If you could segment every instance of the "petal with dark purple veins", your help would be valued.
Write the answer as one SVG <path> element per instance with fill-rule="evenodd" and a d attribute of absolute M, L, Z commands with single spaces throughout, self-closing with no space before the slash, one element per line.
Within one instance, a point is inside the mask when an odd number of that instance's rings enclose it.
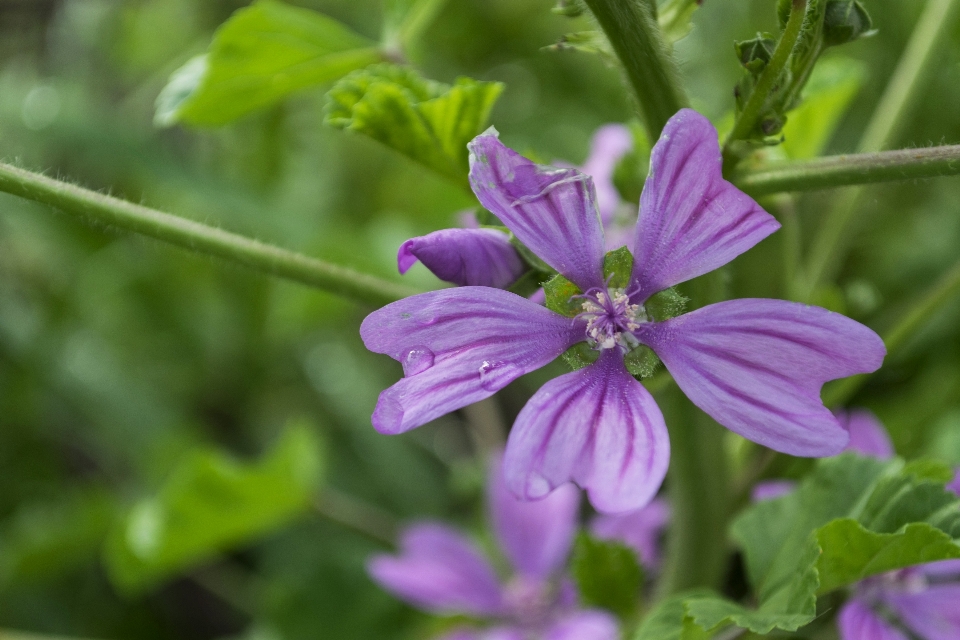
<path fill-rule="evenodd" d="M 506 288 L 517 280 L 527 269 L 506 233 L 493 229 L 444 229 L 427 235 L 410 239 L 403 243 L 398 252 L 398 266 L 401 274 L 406 273 L 418 259 L 435 275 L 442 280 L 462 286 L 482 286 Z"/>
<path fill-rule="evenodd" d="M 534 501 L 519 500 L 507 487 L 503 475 L 502 456 L 496 455 L 490 465 L 488 483 L 488 496 L 491 519 L 500 545 L 518 573 L 534 578 L 547 579 L 562 568 L 569 554 L 577 527 L 577 519 L 580 503 L 580 493 L 572 484 L 561 487 L 542 500 Z"/>
<path fill-rule="evenodd" d="M 722 160 L 716 130 L 705 117 L 690 109 L 683 109 L 671 118 L 652 152 L 650 170 L 642 192 L 640 210 L 633 243 L 635 289 L 631 293 L 634 301 L 641 302 L 657 292 L 717 269 L 752 247 L 778 229 L 781 225 L 753 200 L 722 178 Z"/>
<path fill-rule="evenodd" d="M 503 145 L 493 129 L 474 139 L 468 146 L 470 153 L 470 183 L 480 202 L 503 222 L 525 246 L 564 276 L 585 290 L 603 285 L 604 240 L 592 179 L 573 168 L 558 168 L 536 164 Z"/>
<path fill-rule="evenodd" d="M 891 440 L 884 426 L 871 411 L 858 409 L 847 412 L 843 411 L 834 412 L 842 425 L 847 429 L 850 435 L 850 441 L 845 450 L 880 459 L 886 459 L 892 457 L 895 453 Z"/>
<path fill-rule="evenodd" d="M 368 350 L 388 355 L 403 364 L 405 377 L 382 393 L 373 416 L 373 425 L 382 433 L 397 434 L 424 424 L 440 416 L 488 397 L 522 375 L 547 364 L 585 336 L 583 326 L 513 293 L 487 287 L 460 287 L 417 295 L 390 304 L 370 314 L 360 326 L 361 336 Z"/>
<path fill-rule="evenodd" d="M 621 637 L 616 619 L 608 613 L 596 610 L 585 610 L 566 617 L 550 627 L 544 636 L 544 640 L 617 640 Z"/>
<path fill-rule="evenodd" d="M 851 599 L 842 608 L 838 616 L 837 621 L 841 640 L 908 640 L 907 636 L 891 626 L 869 608 L 867 604 L 857 599 Z"/>
<path fill-rule="evenodd" d="M 957 640 L 960 636 L 960 584 L 932 585 L 925 590 L 913 593 L 909 592 L 888 592 L 884 600 L 908 628 L 924 640 Z"/>
<path fill-rule="evenodd" d="M 368 573 L 382 587 L 404 600 L 426 611 L 445 614 L 459 613 L 483 616 L 500 615 L 503 611 L 502 591 L 494 570 L 473 544 L 456 531 L 441 524 L 424 523 L 411 527 L 403 533 L 400 543 L 400 556 L 383 554 L 373 557 L 368 563 Z"/>
<path fill-rule="evenodd" d="M 661 538 L 670 520 L 670 505 L 664 500 L 658 497 L 641 509 L 623 514 L 599 515 L 592 520 L 591 533 L 599 539 L 618 541 L 634 549 L 640 557 L 645 569 L 656 571 L 661 564 Z"/>
<path fill-rule="evenodd" d="M 777 300 L 741 299 L 711 305 L 664 322 L 643 324 L 636 334 L 638 339 L 655 351 L 686 395 L 699 407 L 724 426 L 757 443 L 791 455 L 814 457 L 836 455 L 849 443 L 849 433 L 822 403 L 819 390 L 826 381 L 877 370 L 886 352 L 881 338 L 863 324 L 821 308 Z"/>
<path fill-rule="evenodd" d="M 561 376 L 545 384 L 520 412 L 509 437 L 504 462 L 507 486 L 519 497 L 534 500 L 545 497 L 554 489 L 571 481 L 586 489 L 591 502 L 599 512 L 616 513 L 639 509 L 651 500 L 661 485 L 669 463 L 669 441 L 662 414 L 648 391 L 627 372 L 617 349 L 604 350 L 596 362 L 583 369 Z"/>

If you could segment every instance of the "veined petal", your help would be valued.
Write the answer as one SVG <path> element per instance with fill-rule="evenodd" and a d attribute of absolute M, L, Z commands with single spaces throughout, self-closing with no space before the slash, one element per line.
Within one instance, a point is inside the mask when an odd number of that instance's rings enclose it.
<path fill-rule="evenodd" d="M 670 520 L 670 507 L 668 502 L 660 498 L 656 498 L 643 508 L 623 514 L 599 515 L 592 520 L 591 533 L 600 539 L 618 541 L 634 549 L 640 557 L 645 569 L 657 571 L 661 562 L 661 538 Z"/>
<path fill-rule="evenodd" d="M 476 137 L 468 146 L 470 153 L 470 183 L 480 202 L 500 219 L 522 243 L 548 264 L 584 290 L 603 285 L 602 267 L 604 255 L 604 240 L 592 179 L 574 169 L 558 168 L 536 164 L 503 145 L 499 140 L 494 129 Z"/>
<path fill-rule="evenodd" d="M 580 170 L 592 178 L 595 187 L 599 212 L 605 228 L 612 219 L 621 200 L 620 195 L 613 182 L 613 178 L 617 163 L 633 148 L 633 136 L 629 128 L 621 124 L 608 124 L 599 128 L 592 137 L 590 153 Z"/>
<path fill-rule="evenodd" d="M 842 608 L 838 616 L 837 621 L 841 640 L 908 640 L 904 634 L 890 625 L 870 609 L 868 605 L 855 598 L 848 601 Z"/>
<path fill-rule="evenodd" d="M 583 326 L 513 293 L 487 287 L 461 287 L 417 295 L 390 304 L 368 315 L 359 330 L 368 350 L 388 355 L 403 364 L 405 377 L 381 394 L 373 418 L 373 425 L 382 433 L 397 434 L 416 427 L 447 413 L 488 397 L 522 375 L 544 366 L 584 336 Z"/>
<path fill-rule="evenodd" d="M 902 592 L 888 593 L 884 600 L 908 628 L 924 640 L 957 640 L 960 636 L 960 584 L 933 585 L 922 591 L 914 593 Z"/>
<path fill-rule="evenodd" d="M 398 266 L 401 274 L 406 273 L 418 259 L 435 275 L 442 280 L 462 286 L 472 285 L 505 288 L 512 284 L 525 272 L 526 268 L 506 233 L 493 229 L 445 229 L 420 237 L 413 238 L 403 243 L 398 252 Z"/>
<path fill-rule="evenodd" d="M 399 556 L 382 554 L 374 557 L 368 562 L 368 573 L 380 585 L 400 598 L 424 610 L 436 613 L 462 613 L 483 616 L 499 615 L 503 610 L 502 591 L 495 572 L 473 544 L 456 531 L 441 524 L 419 524 L 405 531 L 401 539 Z"/>
<path fill-rule="evenodd" d="M 683 109 L 671 118 L 652 151 L 649 175 L 642 191 L 639 217 L 633 243 L 635 291 L 631 291 L 634 301 L 641 302 L 657 292 L 711 271 L 729 262 L 778 229 L 781 225 L 753 200 L 722 178 L 722 159 L 716 130 L 705 117 L 690 109 Z"/>
<path fill-rule="evenodd" d="M 610 614 L 597 610 L 585 610 L 566 617 L 553 625 L 544 636 L 544 640 L 616 640 L 620 639 L 619 627 L 615 618 Z"/>
<path fill-rule="evenodd" d="M 871 411 L 858 409 L 847 412 L 834 412 L 840 422 L 848 431 L 850 435 L 850 440 L 846 450 L 881 459 L 891 458 L 895 453 L 891 440 L 884 426 Z"/>
<path fill-rule="evenodd" d="M 519 414 L 508 441 L 504 464 L 507 486 L 519 497 L 534 500 L 543 498 L 556 488 L 573 480 L 588 492 L 591 502 L 598 511 L 609 513 L 630 511 L 646 505 L 657 492 L 665 475 L 669 461 L 669 441 L 661 412 L 649 392 L 627 372 L 617 349 L 604 350 L 596 362 L 585 368 L 559 377 L 545 384 L 531 399 Z"/>
<path fill-rule="evenodd" d="M 664 322 L 643 324 L 635 335 L 656 352 L 686 395 L 699 407 L 725 427 L 764 446 L 792 455 L 814 457 L 837 455 L 847 444 L 850 436 L 834 415 L 822 405 L 820 390 L 825 381 L 877 370 L 886 352 L 882 340 L 872 330 L 844 316 L 816 307 L 776 300 L 740 299 L 712 305 Z"/>
<path fill-rule="evenodd" d="M 502 456 L 497 455 L 490 464 L 488 483 L 488 496 L 491 519 L 500 545 L 518 573 L 534 578 L 546 579 L 561 569 L 569 554 L 577 527 L 577 519 L 580 503 L 580 492 L 572 485 L 562 486 L 540 501 L 522 501 L 507 489 L 503 474 Z"/>

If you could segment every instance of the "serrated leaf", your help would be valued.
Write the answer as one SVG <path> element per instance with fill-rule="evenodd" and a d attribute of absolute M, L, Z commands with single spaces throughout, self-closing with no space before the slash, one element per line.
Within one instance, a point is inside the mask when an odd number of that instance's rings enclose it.
<path fill-rule="evenodd" d="M 647 614 L 634 635 L 632 640 L 700 640 L 708 637 L 707 633 L 688 620 L 686 614 L 686 603 L 692 600 L 712 597 L 711 591 L 703 590 L 694 590 L 670 596 L 661 601 Z"/>
<path fill-rule="evenodd" d="M 466 186 L 468 167 L 466 144 L 483 131 L 492 108 L 504 87 L 501 83 L 483 82 L 461 77 L 451 86 L 424 79 L 411 69 L 383 63 L 350 75 L 339 82 L 329 91 L 326 122 L 333 126 L 362 133 L 400 152 L 458 183 Z"/>
<path fill-rule="evenodd" d="M 623 620 L 629 619 L 636 614 L 640 600 L 640 594 L 643 582 L 643 573 L 635 553 L 632 549 L 616 542 L 596 540 L 585 534 L 580 534 L 576 540 L 572 562 L 572 572 L 582 599 L 586 605 L 603 608 L 615 613 Z"/>
<path fill-rule="evenodd" d="M 382 60 L 383 56 L 376 43 L 358 34 L 339 22 L 314 11 L 295 7 L 273 0 L 260 0 L 251 6 L 239 10 L 217 30 L 207 55 L 193 59 L 173 74 L 157 100 L 156 123 L 165 127 L 179 122 L 205 126 L 223 125 L 254 111 L 276 103 L 297 91 L 337 80 L 351 72 Z"/>
<path fill-rule="evenodd" d="M 198 451 L 179 466 L 155 496 L 139 501 L 110 533 L 104 553 L 106 568 L 113 583 L 123 591 L 136 592 L 214 556 L 230 547 L 245 543 L 282 526 L 309 508 L 320 478 L 321 461 L 318 441 L 312 430 L 303 424 L 289 427 L 267 457 L 256 463 L 242 463 L 218 451 Z"/>
<path fill-rule="evenodd" d="M 672 42 L 678 41 L 685 37 L 692 29 L 692 17 L 701 4 L 703 0 L 668 0 L 659 8 L 659 22 L 666 38 Z"/>

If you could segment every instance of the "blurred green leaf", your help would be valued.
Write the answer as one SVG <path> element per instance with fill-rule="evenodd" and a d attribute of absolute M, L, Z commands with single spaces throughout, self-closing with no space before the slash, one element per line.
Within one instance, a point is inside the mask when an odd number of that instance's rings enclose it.
<path fill-rule="evenodd" d="M 822 154 L 851 103 L 864 85 L 867 77 L 865 65 L 859 61 L 851 58 L 834 57 L 823 60 L 815 67 L 804 93 L 804 98 L 799 107 L 792 112 L 783 130 L 784 139 L 783 148 L 791 159 L 811 159 Z"/>
<path fill-rule="evenodd" d="M 696 590 L 673 595 L 663 600 L 650 610 L 638 628 L 632 640 L 704 640 L 710 636 L 690 620 L 686 618 L 685 603 L 691 600 L 706 597 L 711 597 L 711 592 L 704 590 Z"/>
<path fill-rule="evenodd" d="M 639 609 L 641 589 L 643 584 L 643 573 L 635 553 L 632 549 L 616 542 L 596 540 L 585 534 L 580 534 L 577 538 L 573 554 L 572 571 L 581 597 L 586 605 L 600 607 L 614 612 L 622 619 L 631 619 Z"/>
<path fill-rule="evenodd" d="M 589 30 L 564 34 L 557 43 L 545 48 L 554 51 L 577 51 L 584 53 L 597 55 L 607 64 L 612 66 L 619 64 L 618 59 L 609 41 L 601 30 Z"/>
<path fill-rule="evenodd" d="M 322 466 L 319 443 L 313 431 L 307 425 L 296 425 L 287 429 L 272 451 L 259 463 L 242 463 L 217 451 L 197 452 L 176 469 L 156 496 L 138 502 L 113 530 L 107 542 L 104 558 L 110 578 L 123 591 L 137 591 L 213 556 L 226 549 L 246 542 L 284 525 L 309 508 L 319 482 Z"/>
<path fill-rule="evenodd" d="M 350 75 L 336 84 L 329 92 L 326 122 L 333 126 L 365 134 L 391 147 L 459 184 L 466 186 L 468 168 L 466 144 L 484 129 L 492 108 L 503 88 L 502 84 L 494 82 L 479 82 L 462 76 L 451 86 L 424 79 L 411 69 L 388 64 L 382 64 Z"/>
<path fill-rule="evenodd" d="M 271 105 L 300 90 L 336 80 L 351 72 L 381 60 L 382 55 L 376 43 L 354 32 L 344 25 L 317 12 L 290 6 L 274 0 L 260 0 L 251 6 L 238 11 L 217 30 L 208 54 L 193 59 L 174 73 L 157 100 L 155 121 L 158 125 L 169 126 L 179 122 L 205 126 L 223 125 L 254 111 Z"/>

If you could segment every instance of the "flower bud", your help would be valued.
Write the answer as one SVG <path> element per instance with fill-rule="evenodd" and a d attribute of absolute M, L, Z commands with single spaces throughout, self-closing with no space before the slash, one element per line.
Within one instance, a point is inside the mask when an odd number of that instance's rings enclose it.
<path fill-rule="evenodd" d="M 756 77 L 760 74 L 769 62 L 776 47 L 776 41 L 771 34 L 763 33 L 758 33 L 756 37 L 750 40 L 735 42 L 735 51 L 742 65 Z"/>
<path fill-rule="evenodd" d="M 856 0 L 832 0 L 826 5 L 823 32 L 824 43 L 827 47 L 848 43 L 868 34 L 872 29 L 872 20 L 863 6 Z"/>

